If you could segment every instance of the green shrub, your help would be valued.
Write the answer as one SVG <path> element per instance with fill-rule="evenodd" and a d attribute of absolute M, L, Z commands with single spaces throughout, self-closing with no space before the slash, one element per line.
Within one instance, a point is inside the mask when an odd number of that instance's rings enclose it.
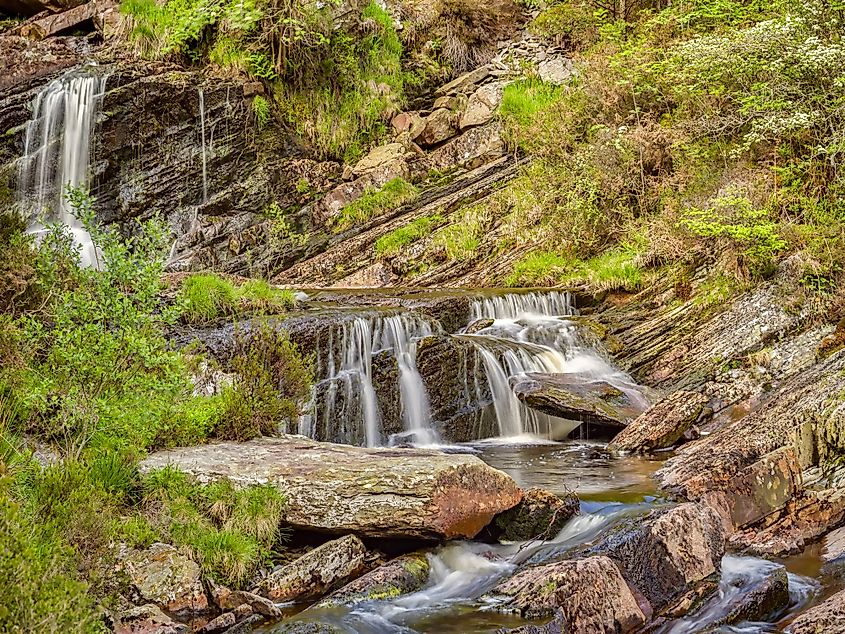
<path fill-rule="evenodd" d="M 395 178 L 377 190 L 367 190 L 361 197 L 345 206 L 340 213 L 332 222 L 333 231 L 341 231 L 353 226 L 364 223 L 378 216 L 395 209 L 416 199 L 419 193 L 416 187 L 401 178 Z"/>
<path fill-rule="evenodd" d="M 533 33 L 552 40 L 559 46 L 572 50 L 583 50 L 595 44 L 599 40 L 598 21 L 595 13 L 590 7 L 565 1 L 553 5 L 540 12 L 528 27 Z"/>
<path fill-rule="evenodd" d="M 435 226 L 443 222 L 443 218 L 439 215 L 435 215 L 419 218 L 379 238 L 375 244 L 375 253 L 380 258 L 385 258 L 397 255 L 405 247 L 431 234 Z"/>
<path fill-rule="evenodd" d="M 274 435 L 294 425 L 297 421 L 303 405 L 309 397 L 313 378 L 310 363 L 302 358 L 295 343 L 291 342 L 286 332 L 275 328 L 269 324 L 262 324 L 255 332 L 248 333 L 241 331 L 235 335 L 233 358 L 230 366 L 236 377 L 234 384 L 224 392 L 225 405 L 218 424 L 213 431 L 214 435 L 221 438 L 241 441 L 263 435 Z"/>

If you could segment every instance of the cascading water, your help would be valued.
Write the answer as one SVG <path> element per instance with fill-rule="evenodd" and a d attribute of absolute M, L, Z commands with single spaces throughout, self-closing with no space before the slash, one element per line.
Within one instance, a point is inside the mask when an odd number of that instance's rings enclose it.
<path fill-rule="evenodd" d="M 517 398 L 512 389 L 512 381 L 532 373 L 576 375 L 585 380 L 603 381 L 622 391 L 636 408 L 646 409 L 648 402 L 632 379 L 612 366 L 591 347 L 580 341 L 576 324 L 564 318 L 575 315 L 575 308 L 570 293 L 553 291 L 546 293 L 518 293 L 480 299 L 473 303 L 471 310 L 472 319 L 494 319 L 493 323 L 474 333 L 463 336 L 475 345 L 481 357 L 492 397 L 500 436 L 512 438 L 525 435 L 563 437 L 578 426 L 578 421 L 567 421 L 529 408 Z"/>
<path fill-rule="evenodd" d="M 89 180 L 89 166 L 94 130 L 107 79 L 95 65 L 86 65 L 51 82 L 35 98 L 32 108 L 32 117 L 26 128 L 24 155 L 20 161 L 18 195 L 19 207 L 31 220 L 30 231 L 37 234 L 43 232 L 47 222 L 61 222 L 69 228 L 81 252 L 82 265 L 97 266 L 97 255 L 90 236 L 76 217 L 65 197 L 67 188 L 87 187 Z"/>
<path fill-rule="evenodd" d="M 378 399 L 374 383 L 373 358 L 384 353 L 394 358 L 398 369 L 399 399 L 405 435 L 415 444 L 435 444 L 440 440 L 432 424 L 427 394 L 416 364 L 417 340 L 435 333 L 439 327 L 431 321 L 413 313 L 406 314 L 356 318 L 347 321 L 329 335 L 329 339 L 321 349 L 324 353 L 320 363 L 322 378 L 317 385 L 317 394 L 311 413 L 300 422 L 300 433 L 313 437 L 318 436 L 317 426 L 324 430 L 335 429 L 328 435 L 352 441 L 359 438 L 368 446 L 384 445 L 385 439 Z"/>

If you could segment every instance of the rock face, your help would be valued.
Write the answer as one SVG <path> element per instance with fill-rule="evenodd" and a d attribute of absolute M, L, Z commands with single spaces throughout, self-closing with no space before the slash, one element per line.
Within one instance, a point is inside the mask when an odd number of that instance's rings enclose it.
<path fill-rule="evenodd" d="M 707 506 L 687 503 L 676 507 L 632 531 L 613 536 L 604 544 L 597 548 L 597 552 L 611 557 L 619 567 L 628 581 L 634 584 L 650 603 L 656 612 L 668 606 L 692 585 L 719 571 L 725 544 L 724 529 L 719 515 Z"/>
<path fill-rule="evenodd" d="M 367 601 L 388 599 L 415 591 L 426 583 L 430 570 L 430 563 L 425 553 L 411 553 L 394 559 L 349 583 L 318 603 L 316 607 L 348 606 Z"/>
<path fill-rule="evenodd" d="M 270 483 L 278 487 L 288 499 L 284 520 L 290 526 L 329 533 L 355 533 L 363 536 L 441 539 L 474 537 L 495 515 L 516 505 L 521 499 L 521 491 L 509 476 L 488 466 L 476 457 L 419 449 L 369 449 L 313 442 L 303 437 L 264 438 L 242 443 L 224 443 L 159 452 L 146 459 L 140 466 L 146 472 L 171 464 L 204 482 L 227 479 L 238 485 Z"/>
<path fill-rule="evenodd" d="M 203 589 L 200 569 L 198 564 L 179 552 L 175 547 L 161 543 L 155 543 L 146 550 L 130 553 L 123 562 L 124 568 L 133 584 L 144 599 L 159 605 L 173 613 L 202 611 L 208 608 L 208 602 Z"/>
<path fill-rule="evenodd" d="M 707 397 L 699 393 L 681 390 L 674 393 L 639 416 L 612 440 L 609 446 L 611 450 L 631 452 L 646 452 L 669 447 L 676 443 L 698 419 L 707 402 Z"/>
<path fill-rule="evenodd" d="M 273 572 L 261 582 L 254 592 L 263 595 L 276 602 L 303 600 L 320 597 L 332 589 L 356 577 L 364 571 L 366 548 L 360 540 L 352 534 L 342 538 L 328 542 L 310 551 L 298 559 Z"/>
<path fill-rule="evenodd" d="M 574 492 L 562 498 L 543 489 L 535 488 L 524 492 L 522 501 L 515 507 L 497 515 L 488 530 L 493 531 L 497 539 L 507 541 L 525 541 L 537 538 L 549 539 L 557 535 L 569 519 L 579 512 L 579 499 Z"/>
<path fill-rule="evenodd" d="M 795 619 L 787 629 L 788 634 L 831 634 L 845 631 L 845 589 L 834 595 L 822 603 L 810 609 Z"/>
<path fill-rule="evenodd" d="M 638 415 L 641 410 L 635 407 L 620 390 L 603 381 L 590 381 L 564 374 L 546 374 L 532 373 L 521 379 L 514 386 L 514 393 L 528 406 L 554 416 L 619 429 L 625 427 L 631 419 Z"/>
<path fill-rule="evenodd" d="M 495 588 L 493 593 L 510 597 L 505 607 L 519 612 L 530 619 L 550 615 L 559 610 L 565 625 L 564 631 L 583 632 L 630 632 L 644 624 L 646 619 L 635 598 L 616 565 L 608 557 L 599 556 L 575 561 L 566 561 L 528 569 L 518 573 Z"/>

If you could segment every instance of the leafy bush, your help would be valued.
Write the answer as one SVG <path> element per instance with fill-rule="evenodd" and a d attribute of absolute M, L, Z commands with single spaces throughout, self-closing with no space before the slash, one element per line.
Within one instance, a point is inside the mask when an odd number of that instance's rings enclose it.
<path fill-rule="evenodd" d="M 417 188 L 400 177 L 388 181 L 382 188 L 376 190 L 372 189 L 366 191 L 361 197 L 345 206 L 332 222 L 333 231 L 341 231 L 353 226 L 366 222 L 380 215 L 409 203 L 416 199 L 419 193 Z"/>
<path fill-rule="evenodd" d="M 295 343 L 291 342 L 286 332 L 279 330 L 268 324 L 264 324 L 250 334 L 240 330 L 235 336 L 233 357 L 231 367 L 236 376 L 234 384 L 225 391 L 225 406 L 218 423 L 213 432 L 216 437 L 233 440 L 246 440 L 262 435 L 274 435 L 296 423 L 302 406 L 309 397 L 313 379 L 310 364 L 302 358 Z"/>
<path fill-rule="evenodd" d="M 396 256 L 405 247 L 430 234 L 435 226 L 443 222 L 443 218 L 436 214 L 417 219 L 381 237 L 376 241 L 375 248 L 376 255 L 381 258 Z"/>

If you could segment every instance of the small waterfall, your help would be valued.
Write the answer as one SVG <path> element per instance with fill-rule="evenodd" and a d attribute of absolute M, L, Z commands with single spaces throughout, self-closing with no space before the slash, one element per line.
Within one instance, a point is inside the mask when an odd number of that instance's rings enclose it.
<path fill-rule="evenodd" d="M 504 295 L 476 300 L 471 307 L 471 313 L 472 321 L 483 318 L 504 319 L 513 319 L 529 315 L 556 316 L 565 316 L 575 314 L 575 309 L 571 294 L 565 291 L 549 291 L 547 292 L 512 293 Z"/>
<path fill-rule="evenodd" d="M 440 439 L 433 428 L 427 394 L 416 364 L 417 340 L 435 333 L 440 327 L 413 313 L 397 315 L 356 317 L 343 323 L 333 332 L 320 352 L 325 351 L 319 364 L 322 377 L 318 382 L 314 406 L 310 414 L 303 418 L 300 424 L 300 433 L 313 437 L 342 438 L 349 442 L 363 441 L 368 447 L 384 445 L 385 436 L 374 379 L 373 359 L 381 355 L 388 355 L 395 360 L 398 371 L 399 400 L 405 435 L 418 444 L 434 444 Z"/>
<path fill-rule="evenodd" d="M 198 87 L 198 94 L 200 115 L 201 131 L 202 155 L 202 169 L 203 191 L 203 197 L 202 202 L 205 203 L 208 198 L 207 171 L 207 156 L 206 135 L 205 114 L 204 91 L 202 87 Z"/>
<path fill-rule="evenodd" d="M 27 123 L 24 151 L 19 170 L 18 200 L 21 209 L 31 220 L 30 231 L 37 234 L 45 231 L 45 222 L 60 222 L 68 226 L 80 251 L 83 266 L 97 266 L 97 255 L 90 236 L 84 229 L 64 197 L 68 187 L 87 187 L 89 180 L 89 165 L 96 120 L 108 78 L 93 65 L 86 65 L 51 82 L 35 98 L 32 108 L 32 119 Z"/>
<path fill-rule="evenodd" d="M 581 340 L 575 323 L 564 318 L 576 312 L 570 293 L 552 290 L 547 293 L 536 292 L 511 294 L 477 300 L 471 307 L 472 320 L 493 319 L 493 324 L 472 334 L 462 336 L 473 343 L 481 357 L 492 397 L 500 435 L 504 437 L 519 437 L 527 434 L 559 437 L 566 435 L 578 426 L 577 421 L 567 421 L 529 408 L 517 398 L 512 389 L 513 381 L 530 373 L 553 374 L 576 374 L 587 379 L 607 382 L 626 394 L 633 404 L 644 407 L 648 405 L 633 379 L 615 368 Z"/>

